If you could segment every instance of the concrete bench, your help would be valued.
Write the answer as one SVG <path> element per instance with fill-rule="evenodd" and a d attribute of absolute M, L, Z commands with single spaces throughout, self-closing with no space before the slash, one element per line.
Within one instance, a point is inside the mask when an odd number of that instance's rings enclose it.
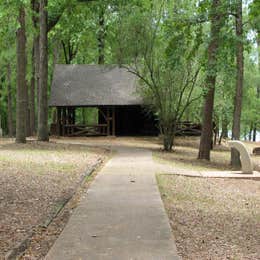
<path fill-rule="evenodd" d="M 255 147 L 253 150 L 253 154 L 256 155 L 260 155 L 260 147 Z"/>
<path fill-rule="evenodd" d="M 235 140 L 233 140 L 228 142 L 230 147 L 235 149 L 240 153 L 240 157 L 242 169 L 242 173 L 249 174 L 253 174 L 253 166 L 250 155 L 246 147 L 243 142 Z"/>

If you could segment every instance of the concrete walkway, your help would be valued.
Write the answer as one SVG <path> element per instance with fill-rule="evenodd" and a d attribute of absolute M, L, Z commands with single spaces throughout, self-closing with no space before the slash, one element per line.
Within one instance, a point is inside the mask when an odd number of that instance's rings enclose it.
<path fill-rule="evenodd" d="M 215 171 L 211 170 L 207 171 L 195 170 L 188 170 L 184 168 L 183 169 L 176 167 L 171 166 L 170 164 L 162 163 L 157 162 L 157 173 L 168 175 L 177 175 L 189 177 L 193 177 L 212 178 L 226 178 L 239 179 L 260 180 L 260 172 L 257 171 L 253 171 L 253 174 L 245 174 L 240 171 Z"/>
<path fill-rule="evenodd" d="M 164 209 L 157 186 L 155 176 L 156 166 L 152 159 L 152 153 L 147 150 L 128 147 L 118 147 L 114 156 L 105 166 L 98 175 L 88 191 L 73 214 L 64 230 L 47 255 L 46 259 L 57 260 L 77 259 L 106 260 L 172 260 L 179 259 L 176 252 L 175 243 L 171 231 L 167 216 Z"/>

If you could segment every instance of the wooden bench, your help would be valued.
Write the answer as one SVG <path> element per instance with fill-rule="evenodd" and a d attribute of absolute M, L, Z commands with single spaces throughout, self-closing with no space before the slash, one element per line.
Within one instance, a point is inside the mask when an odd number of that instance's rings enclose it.
<path fill-rule="evenodd" d="M 240 153 L 240 157 L 242 169 L 242 173 L 249 174 L 253 174 L 253 166 L 250 155 L 246 147 L 243 142 L 235 140 L 233 140 L 228 142 L 230 147 L 235 149 Z"/>

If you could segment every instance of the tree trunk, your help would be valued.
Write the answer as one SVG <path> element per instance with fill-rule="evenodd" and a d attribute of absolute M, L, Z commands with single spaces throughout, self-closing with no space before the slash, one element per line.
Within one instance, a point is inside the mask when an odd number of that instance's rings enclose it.
<path fill-rule="evenodd" d="M 216 67 L 217 59 L 217 54 L 219 42 L 219 36 L 221 25 L 221 15 L 220 11 L 221 1 L 219 0 L 213 0 L 211 8 L 211 18 L 210 16 L 211 24 L 211 38 L 208 49 L 208 57 L 207 72 L 206 83 L 208 91 L 205 97 L 205 101 L 203 111 L 202 133 L 200 141 L 200 145 L 199 150 L 198 159 L 203 159 L 210 160 L 210 153 L 212 141 L 212 129 L 213 125 L 212 123 L 214 103 L 214 99 L 216 78 L 216 74 L 217 66 Z"/>
<path fill-rule="evenodd" d="M 13 137 L 14 135 L 13 115 L 12 102 L 12 90 L 11 73 L 11 66 L 9 63 L 7 66 L 7 93 L 8 103 L 7 107 L 8 113 L 8 135 L 9 137 Z"/>
<path fill-rule="evenodd" d="M 36 89 L 36 97 L 37 105 L 38 107 L 39 99 L 39 67 L 40 61 L 39 42 L 39 0 L 31 0 L 31 8 L 33 12 L 32 20 L 34 28 L 36 32 L 34 36 L 33 42 L 34 60 L 34 79 L 35 83 L 34 92 Z M 36 118 L 35 118 L 33 123 L 34 125 L 34 133 L 36 129 Z M 36 112 L 35 115 L 36 117 Z"/>
<path fill-rule="evenodd" d="M 172 149 L 174 144 L 174 139 L 176 131 L 176 127 L 177 123 L 173 123 L 173 127 L 172 125 L 164 124 L 166 125 L 161 124 L 160 126 L 161 132 L 163 136 L 163 140 L 164 150 L 168 152 L 173 150 Z"/>
<path fill-rule="evenodd" d="M 174 135 L 171 133 L 165 133 L 163 136 L 163 138 L 164 150 L 168 152 L 171 151 L 172 151 L 173 143 L 174 139 Z"/>
<path fill-rule="evenodd" d="M 232 130 L 232 139 L 235 140 L 239 140 L 240 138 L 240 124 L 242 104 L 243 89 L 244 69 L 244 61 L 243 52 L 244 48 L 243 43 L 243 34 L 242 11 L 242 0 L 239 0 L 237 4 L 236 19 L 236 34 L 237 38 L 236 51 L 237 75 L 236 80 L 236 91 L 234 103 L 233 125 Z M 231 165 L 234 167 L 238 167 L 241 165 L 240 160 L 240 155 L 238 151 L 232 148 L 231 153 Z"/>
<path fill-rule="evenodd" d="M 31 135 L 30 126 L 30 114 L 29 99 L 29 92 L 28 94 L 29 86 L 27 79 L 26 81 L 26 90 L 27 88 L 26 95 L 26 137 L 29 137 Z"/>
<path fill-rule="evenodd" d="M 35 86 L 36 80 L 35 59 L 36 61 L 35 52 L 35 48 L 37 44 L 36 42 L 36 38 L 34 38 L 34 40 L 32 52 L 32 73 L 30 85 L 30 97 L 29 102 L 30 120 L 30 134 L 33 135 L 35 134 Z"/>
<path fill-rule="evenodd" d="M 223 115 L 222 124 L 222 137 L 224 138 L 228 138 L 228 119 L 226 114 Z"/>
<path fill-rule="evenodd" d="M 220 145 L 223 138 L 228 138 L 228 120 L 227 115 L 224 111 L 223 114 L 222 119 L 221 134 L 219 140 L 219 145 Z"/>
<path fill-rule="evenodd" d="M 260 73 L 260 31 L 258 31 L 257 34 L 257 41 L 258 57 L 258 65 L 259 75 Z M 259 100 L 260 96 L 260 83 L 258 83 L 257 88 L 257 97 Z"/>
<path fill-rule="evenodd" d="M 17 99 L 16 112 L 16 143 L 26 143 L 26 129 L 27 109 L 26 94 L 27 90 L 26 79 L 26 43 L 25 20 L 25 11 L 22 5 L 19 10 L 19 16 L 18 18 L 19 28 L 17 31 L 17 96 L 16 101 Z"/>
<path fill-rule="evenodd" d="M 258 57 L 258 64 L 259 76 L 260 74 L 260 31 L 258 31 L 257 34 L 257 41 Z M 256 142 L 257 130 L 258 126 L 259 128 L 259 123 L 258 125 L 256 121 L 253 132 L 253 141 Z M 258 83 L 257 88 L 257 98 L 260 99 L 260 83 Z"/>
<path fill-rule="evenodd" d="M 38 116 L 38 141 L 49 141 L 48 124 L 48 106 L 47 102 L 48 80 L 48 51 L 47 26 L 48 13 L 47 12 L 47 0 L 40 0 L 40 58 L 39 81 L 39 93 Z"/>
<path fill-rule="evenodd" d="M 217 140 L 219 136 L 219 123 L 218 119 L 214 122 L 216 122 L 216 124 L 214 128 L 214 143 L 213 143 L 215 147 L 217 144 Z"/>
<path fill-rule="evenodd" d="M 252 135 L 253 127 L 254 125 L 252 121 L 250 124 L 250 127 L 248 135 L 248 140 L 251 141 L 252 139 Z"/>
<path fill-rule="evenodd" d="M 257 124 L 255 123 L 253 130 L 253 139 L 252 137 L 254 143 L 255 142 L 256 142 L 257 128 Z"/>
<path fill-rule="evenodd" d="M 39 85 L 39 81 L 40 75 L 39 77 L 40 71 L 40 38 L 38 34 L 35 38 L 35 72 L 36 88 L 36 94 L 37 106 L 39 106 L 39 89 L 40 89 Z"/>
<path fill-rule="evenodd" d="M 104 64 L 105 62 L 105 56 L 104 52 L 105 46 L 105 19 L 104 14 L 105 16 L 104 7 L 102 6 L 100 7 L 99 16 L 99 28 L 97 40 L 98 40 L 98 64 Z"/>

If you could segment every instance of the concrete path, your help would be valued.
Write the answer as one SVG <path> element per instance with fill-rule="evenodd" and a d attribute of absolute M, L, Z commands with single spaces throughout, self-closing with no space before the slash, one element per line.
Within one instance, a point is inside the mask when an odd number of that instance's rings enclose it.
<path fill-rule="evenodd" d="M 207 171 L 197 170 L 188 170 L 184 168 L 183 169 L 176 167 L 174 167 L 169 164 L 157 162 L 157 173 L 168 175 L 178 175 L 190 177 L 214 178 L 226 178 L 239 179 L 260 180 L 260 172 L 257 171 L 253 171 L 253 174 L 247 174 L 243 173 L 240 171 L 215 171 L 211 170 Z"/>
<path fill-rule="evenodd" d="M 176 252 L 175 243 L 171 231 L 167 216 L 164 209 L 157 186 L 155 176 L 156 166 L 152 159 L 152 153 L 147 150 L 128 147 L 117 147 L 115 155 L 105 166 L 98 175 L 88 191 L 73 214 L 64 230 L 47 255 L 46 259 L 51 260 L 84 259 L 101 260 L 172 260 L 179 259 Z"/>

